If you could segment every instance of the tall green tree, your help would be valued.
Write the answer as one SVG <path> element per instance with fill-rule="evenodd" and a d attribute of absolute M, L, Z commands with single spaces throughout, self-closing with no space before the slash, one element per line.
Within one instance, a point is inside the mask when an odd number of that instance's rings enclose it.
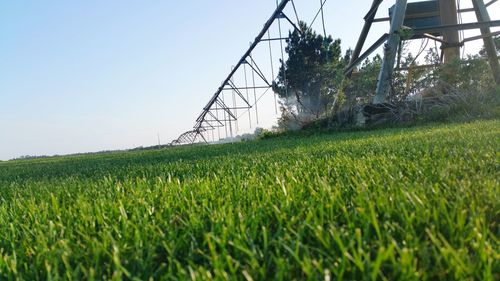
<path fill-rule="evenodd" d="M 300 21 L 299 26 L 299 30 L 295 30 L 289 33 L 285 50 L 288 55 L 288 59 L 285 62 L 281 61 L 281 67 L 274 88 L 281 98 L 289 101 L 293 99 L 296 105 L 295 110 L 299 113 L 308 113 L 318 116 L 326 109 L 328 104 L 333 98 L 333 94 L 341 84 L 341 75 L 345 64 L 345 60 L 342 56 L 339 38 L 335 41 L 331 36 L 325 37 L 318 34 L 308 27 L 306 23 Z"/>

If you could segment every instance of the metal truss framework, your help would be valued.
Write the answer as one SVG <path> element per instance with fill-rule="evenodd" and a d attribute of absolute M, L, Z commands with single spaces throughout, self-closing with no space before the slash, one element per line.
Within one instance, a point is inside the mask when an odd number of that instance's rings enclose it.
<path fill-rule="evenodd" d="M 171 142 L 171 145 L 181 145 L 199 143 L 197 142 L 207 143 L 211 132 L 212 139 L 216 139 L 214 135 L 217 130 L 220 141 L 220 130 L 224 131 L 226 137 L 234 137 L 234 131 L 238 131 L 238 121 L 243 114 L 248 114 L 251 124 L 250 110 L 255 110 L 255 117 L 258 124 L 258 102 L 263 96 L 272 90 L 273 83 L 275 79 L 274 72 L 271 65 L 272 77 L 266 76 L 264 72 L 254 58 L 253 53 L 257 46 L 262 43 L 269 43 L 269 58 L 273 66 L 273 54 L 270 42 L 279 41 L 281 49 L 281 60 L 284 61 L 284 48 L 283 43 L 287 38 L 283 36 L 282 22 L 294 29 L 302 33 L 298 26 L 300 22 L 296 7 L 293 0 L 281 0 L 281 2 L 277 2 L 277 7 L 253 42 L 225 79 L 206 105 L 196 120 L 193 130 L 187 132 L 183 134 L 177 139 Z M 320 7 L 313 21 L 314 22 L 320 15 L 324 23 L 323 8 L 327 0 L 319 0 Z M 244 85 L 237 85 L 234 78 L 237 72 L 244 75 Z M 276 23 L 279 30 L 279 36 L 272 39 L 270 29 Z M 294 14 L 293 21 L 284 11 L 289 4 L 292 4 Z M 276 113 L 278 110 L 276 92 L 274 94 Z M 259 96 L 256 91 L 263 91 Z M 230 94 L 228 98 L 225 94 Z"/>
<path fill-rule="evenodd" d="M 491 32 L 489 28 L 500 26 L 500 20 L 491 20 L 488 13 L 487 8 L 499 0 L 490 0 L 487 4 L 482 0 L 471 0 L 474 8 L 466 9 L 457 9 L 455 5 L 455 0 L 440 0 L 436 1 L 440 7 L 441 24 L 436 26 L 430 26 L 411 28 L 412 34 L 412 38 L 402 38 L 400 32 L 403 28 L 404 20 L 408 19 L 406 14 L 407 8 L 407 0 L 396 0 L 392 17 L 386 18 L 376 19 L 377 11 L 384 0 L 374 0 L 368 14 L 364 17 L 365 23 L 352 56 L 351 61 L 345 72 L 348 78 L 351 76 L 355 68 L 383 44 L 385 43 L 383 64 L 379 76 L 375 97 L 373 101 L 376 104 L 385 103 L 388 95 L 389 87 L 394 69 L 395 61 L 401 41 L 419 38 L 426 38 L 437 41 L 442 44 L 444 59 L 449 61 L 459 54 L 459 49 L 464 43 L 483 38 L 493 75 L 498 85 L 500 85 L 500 68 L 494 43 L 492 37 L 500 34 L 500 32 Z M 390 32 L 382 35 L 379 39 L 362 54 L 361 53 L 373 23 L 379 22 L 390 21 L 391 25 Z M 460 24 L 455 21 L 458 13 L 476 12 L 477 22 Z M 469 30 L 471 29 L 481 29 L 481 35 L 463 39 L 462 41 L 458 41 L 458 31 Z M 418 17 L 426 17 L 433 16 L 425 13 L 420 15 L 412 15 Z M 435 32 L 441 33 L 442 39 L 433 35 Z"/>
<path fill-rule="evenodd" d="M 399 46 L 402 40 L 411 40 L 417 38 L 425 38 L 434 40 L 442 44 L 443 53 L 450 49 L 459 48 L 466 42 L 474 40 L 483 39 L 490 58 L 490 64 L 495 77 L 500 85 L 500 70 L 492 37 L 499 34 L 500 32 L 491 32 L 489 28 L 500 26 L 500 20 L 491 20 L 488 13 L 487 8 L 499 0 L 490 0 L 487 4 L 480 0 L 471 0 L 474 8 L 468 9 L 459 9 L 454 11 L 455 15 L 459 13 L 476 12 L 477 22 L 471 23 L 455 23 L 443 18 L 443 10 L 441 10 L 441 25 L 411 28 L 412 38 L 402 38 L 400 32 L 406 19 L 407 0 L 395 0 L 394 8 L 392 17 L 382 18 L 376 18 L 380 6 L 384 0 L 373 0 L 372 6 L 364 18 L 365 23 L 360 35 L 349 64 L 345 71 L 346 76 L 350 77 L 357 66 L 385 43 L 383 65 L 379 76 L 374 103 L 385 103 Z M 275 77 L 273 72 L 271 78 L 267 77 L 257 63 L 252 54 L 258 45 L 265 42 L 269 43 L 269 57 L 273 65 L 272 41 L 279 41 L 281 46 L 281 60 L 284 61 L 283 41 L 287 39 L 282 36 L 282 20 L 294 29 L 302 32 L 298 27 L 300 20 L 293 0 L 277 0 L 277 7 L 249 48 L 244 54 L 200 113 L 192 130 L 185 133 L 171 143 L 171 145 L 181 145 L 199 143 L 208 143 L 209 132 L 215 141 L 214 131 L 218 131 L 219 141 L 221 137 L 220 130 L 225 131 L 225 137 L 234 137 L 234 130 L 238 131 L 238 122 L 241 112 L 248 113 L 251 124 L 250 110 L 255 109 L 255 116 L 258 124 L 258 102 L 262 96 L 269 92 L 272 88 Z M 366 40 L 374 23 L 387 21 L 391 23 L 390 31 L 382 36 L 362 53 Z M 471 29 L 481 29 L 481 35 L 463 39 L 460 43 L 445 33 L 454 32 Z M 324 17 L 323 8 L 327 0 L 319 0 L 320 7 L 310 26 L 321 15 L 324 30 Z M 292 20 L 285 14 L 284 10 L 291 2 L 297 22 Z M 278 25 L 280 35 L 276 38 L 271 38 L 270 29 L 276 21 Z M 237 72 L 244 72 L 244 85 L 237 85 L 234 78 Z M 457 0 L 437 0 L 441 6 Z M 257 96 L 257 90 L 264 91 L 261 96 Z M 427 13 L 415 17 L 430 17 Z M 449 16 L 453 13 L 447 11 L 445 16 Z M 225 93 L 231 94 L 228 99 Z M 275 104 L 277 112 L 276 98 L 275 94 Z M 437 32 L 441 36 L 434 36 Z"/>

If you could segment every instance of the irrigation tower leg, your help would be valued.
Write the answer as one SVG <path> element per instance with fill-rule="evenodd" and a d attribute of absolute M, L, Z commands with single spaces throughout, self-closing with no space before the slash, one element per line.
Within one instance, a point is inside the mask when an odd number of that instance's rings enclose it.
<path fill-rule="evenodd" d="M 485 48 L 489 59 L 489 63 L 495 80 L 498 85 L 500 85 L 500 66 L 499 61 L 497 55 L 497 50 L 492 36 L 485 36 L 492 33 L 489 27 L 484 27 L 486 28 L 481 28 L 481 32 L 484 37 L 483 39 Z M 478 22 L 489 22 L 490 18 L 489 14 L 483 0 L 472 0 L 473 4 L 476 14 Z"/>
<path fill-rule="evenodd" d="M 373 102 L 375 104 L 379 104 L 386 103 L 393 72 L 397 51 L 401 38 L 400 31 L 403 25 L 405 17 L 407 5 L 407 0 L 396 0 L 392 16 L 390 31 L 388 40 L 384 48 L 384 59 L 382 63 L 382 68 L 379 75 L 375 96 Z"/>
<path fill-rule="evenodd" d="M 443 39 L 446 43 L 442 43 L 442 48 L 444 55 L 444 64 L 450 63 L 456 59 L 460 59 L 460 51 L 459 34 L 458 30 L 450 30 L 452 29 L 443 31 Z M 454 25 L 458 24 L 458 16 L 456 0 L 439 0 L 439 6 L 441 17 L 441 25 Z"/>
<path fill-rule="evenodd" d="M 360 55 L 366 40 L 371 28 L 377 12 L 379 7 L 382 2 L 382 0 L 374 0 L 373 2 L 370 10 L 364 19 L 365 21 L 362 31 L 360 35 L 356 46 L 353 52 L 349 65 L 350 65 L 358 59 Z M 353 71 L 354 70 L 351 70 L 347 73 L 347 77 L 351 78 Z"/>

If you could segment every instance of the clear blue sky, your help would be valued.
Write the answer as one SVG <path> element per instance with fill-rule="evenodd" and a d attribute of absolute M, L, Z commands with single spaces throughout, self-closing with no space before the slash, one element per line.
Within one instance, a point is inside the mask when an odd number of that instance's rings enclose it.
<path fill-rule="evenodd" d="M 1 0 L 0 5 L 0 161 L 23 155 L 48 155 L 131 148 L 156 144 L 158 132 L 164 144 L 192 127 L 197 115 L 235 63 L 247 48 L 275 7 L 275 0 L 230 1 L 222 0 L 163 1 L 100 0 L 72 1 L 54 0 Z M 344 47 L 352 47 L 355 43 L 371 0 L 342 1 L 328 0 L 325 13 L 328 33 L 343 40 Z M 296 0 L 300 15 L 307 22 L 319 5 L 319 0 Z M 387 25 L 377 25 L 375 29 L 379 34 L 387 30 Z M 387 1 L 380 15 L 385 17 L 387 7 L 392 1 Z"/>

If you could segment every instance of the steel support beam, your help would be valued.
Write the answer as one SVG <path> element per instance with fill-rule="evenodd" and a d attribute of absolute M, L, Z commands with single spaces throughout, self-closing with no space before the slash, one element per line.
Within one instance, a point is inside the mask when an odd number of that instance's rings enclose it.
<path fill-rule="evenodd" d="M 500 68 L 499 61 L 497 57 L 497 50 L 492 36 L 485 36 L 492 33 L 489 27 L 482 27 L 481 30 L 481 34 L 486 37 L 483 38 L 484 44 L 488 57 L 489 62 L 495 82 L 500 86 Z M 472 0 L 473 4 L 476 14 L 478 22 L 490 22 L 490 17 L 485 4 L 484 4 L 483 0 Z"/>
<path fill-rule="evenodd" d="M 358 57 L 358 59 L 351 61 L 350 65 L 346 68 L 345 73 L 347 76 L 352 75 L 352 72 L 354 68 L 369 56 L 385 42 L 386 42 L 389 35 L 387 33 L 383 35 L 372 45 L 372 46 L 367 49 L 367 51 Z"/>
<path fill-rule="evenodd" d="M 405 17 L 407 5 L 407 0 L 397 0 L 394 7 L 388 41 L 387 42 L 384 49 L 384 59 L 382 63 L 382 68 L 379 75 L 376 92 L 373 101 L 374 104 L 379 104 L 386 103 L 395 63 L 397 52 L 401 38 L 400 31 L 403 25 Z"/>
<path fill-rule="evenodd" d="M 374 0 L 370 10 L 364 19 L 365 23 L 360 35 L 356 46 L 353 52 L 349 66 L 353 66 L 347 71 L 346 76 L 351 78 L 353 70 L 356 65 L 354 62 L 358 60 L 371 28 L 373 23 L 379 7 L 383 0 Z"/>
<path fill-rule="evenodd" d="M 446 64 L 460 58 L 459 35 L 458 30 L 443 30 L 442 33 L 444 42 L 441 47 L 443 51 L 444 55 L 444 63 Z M 457 9 L 456 0 L 439 0 L 439 5 L 441 21 L 441 25 L 454 25 L 458 24 L 458 14 Z"/>
<path fill-rule="evenodd" d="M 476 12 L 475 11 L 475 9 L 473 8 L 467 8 L 465 9 L 461 9 L 457 11 L 460 13 Z M 497 2 L 499 0 L 492 0 L 484 5 L 487 7 L 488 7 L 493 4 Z"/>
<path fill-rule="evenodd" d="M 463 43 L 477 40 L 482 39 L 486 37 L 492 37 L 500 35 L 500 31 L 496 31 L 498 32 L 494 32 L 480 35 L 467 38 L 463 39 L 462 41 Z"/>
<path fill-rule="evenodd" d="M 417 28 L 413 29 L 414 36 L 415 35 L 422 35 L 426 33 L 433 33 L 442 31 L 447 30 L 465 30 L 478 29 L 486 27 L 496 27 L 500 26 L 500 20 L 496 20 L 494 21 L 476 22 L 452 25 L 434 26 L 433 27 Z"/>

